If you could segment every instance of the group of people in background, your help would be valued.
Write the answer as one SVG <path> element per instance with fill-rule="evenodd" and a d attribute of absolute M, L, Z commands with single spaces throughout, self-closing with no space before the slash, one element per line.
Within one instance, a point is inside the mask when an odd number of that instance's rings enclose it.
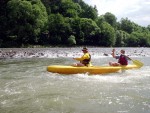
<path fill-rule="evenodd" d="M 76 63 L 71 66 L 73 66 L 80 67 L 85 66 L 89 67 L 92 66 L 91 61 L 91 57 L 90 53 L 89 53 L 87 48 L 85 46 L 82 50 L 83 52 L 83 56 L 79 58 L 72 58 L 78 61 L 80 62 L 78 63 Z M 128 56 L 125 55 L 125 50 L 122 49 L 120 52 L 120 55 L 116 55 L 115 53 L 115 49 L 113 49 L 112 52 L 112 54 L 111 54 L 113 58 L 118 59 L 118 62 L 109 62 L 109 65 L 112 66 L 129 65 L 128 64 L 128 60 L 130 60 Z"/>

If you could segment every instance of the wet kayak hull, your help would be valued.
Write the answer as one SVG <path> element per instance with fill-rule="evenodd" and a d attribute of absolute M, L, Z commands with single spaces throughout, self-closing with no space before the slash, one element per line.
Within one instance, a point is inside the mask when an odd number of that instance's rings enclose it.
<path fill-rule="evenodd" d="M 100 66 L 84 67 L 76 67 L 72 66 L 56 65 L 50 65 L 52 66 L 48 66 L 47 69 L 48 72 L 63 74 L 72 74 L 85 73 L 94 74 L 98 74 L 113 73 L 120 71 L 118 70 L 123 70 L 140 68 L 141 67 L 139 67 L 136 65 L 119 66 Z"/>

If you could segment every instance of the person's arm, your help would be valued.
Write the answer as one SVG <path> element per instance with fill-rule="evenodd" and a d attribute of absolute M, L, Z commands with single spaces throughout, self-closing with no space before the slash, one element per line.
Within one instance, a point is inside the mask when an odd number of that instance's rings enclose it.
<path fill-rule="evenodd" d="M 80 58 L 72 58 L 79 61 L 82 61 L 82 57 Z"/>
<path fill-rule="evenodd" d="M 80 58 L 72 58 L 79 61 L 83 61 L 84 59 L 88 59 L 88 55 L 86 54 L 85 54 Z"/>
<path fill-rule="evenodd" d="M 115 49 L 113 49 L 112 52 L 112 54 L 111 54 L 113 58 L 118 59 L 121 57 L 115 54 Z"/>
<path fill-rule="evenodd" d="M 115 53 L 115 49 L 113 49 L 112 52 L 112 54 L 111 54 L 113 58 L 116 58 Z"/>

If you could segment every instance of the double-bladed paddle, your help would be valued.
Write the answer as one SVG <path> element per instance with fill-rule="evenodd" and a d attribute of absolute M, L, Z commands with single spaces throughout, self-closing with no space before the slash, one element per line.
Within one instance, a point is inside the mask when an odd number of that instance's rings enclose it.
<path fill-rule="evenodd" d="M 138 66 L 138 67 L 142 67 L 144 64 L 138 60 L 134 60 L 130 58 L 127 56 L 125 56 L 133 62 L 133 64 L 134 64 Z"/>

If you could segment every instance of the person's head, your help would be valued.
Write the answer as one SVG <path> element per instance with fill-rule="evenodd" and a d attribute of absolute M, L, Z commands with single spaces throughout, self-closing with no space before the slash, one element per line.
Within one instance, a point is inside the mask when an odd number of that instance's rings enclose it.
<path fill-rule="evenodd" d="M 84 53 L 88 52 L 88 50 L 85 46 L 82 50 Z"/>
<path fill-rule="evenodd" d="M 122 53 L 120 54 L 125 54 L 125 50 L 122 49 L 120 52 Z"/>

